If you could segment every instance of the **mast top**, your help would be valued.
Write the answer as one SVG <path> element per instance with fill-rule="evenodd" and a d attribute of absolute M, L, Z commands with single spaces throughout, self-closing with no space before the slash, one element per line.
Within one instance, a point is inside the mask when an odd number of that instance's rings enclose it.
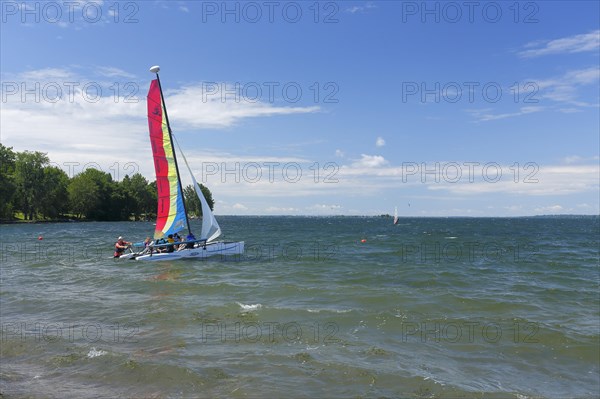
<path fill-rule="evenodd" d="M 150 72 L 155 73 L 157 74 L 160 70 L 160 66 L 156 65 L 154 67 L 153 65 L 150 69 L 149 68 Z"/>

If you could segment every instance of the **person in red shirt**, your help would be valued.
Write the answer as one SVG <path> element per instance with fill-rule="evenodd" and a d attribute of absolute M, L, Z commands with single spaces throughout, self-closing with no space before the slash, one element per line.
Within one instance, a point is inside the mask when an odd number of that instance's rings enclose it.
<path fill-rule="evenodd" d="M 123 253 L 132 243 L 130 242 L 125 241 L 122 236 L 119 236 L 117 242 L 115 243 L 115 247 L 114 258 L 119 258 Z"/>

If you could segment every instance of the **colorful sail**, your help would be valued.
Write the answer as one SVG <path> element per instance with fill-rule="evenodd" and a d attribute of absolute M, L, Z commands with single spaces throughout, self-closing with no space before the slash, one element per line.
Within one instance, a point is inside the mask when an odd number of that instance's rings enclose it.
<path fill-rule="evenodd" d="M 154 160 L 158 198 L 158 204 L 156 226 L 154 235 L 155 239 L 164 237 L 187 228 L 185 210 L 183 202 L 183 197 L 178 180 L 178 174 L 175 162 L 174 147 L 170 137 L 169 130 L 166 119 L 165 106 L 161 94 L 158 80 L 154 79 L 151 83 L 147 98 L 149 131 Z"/>

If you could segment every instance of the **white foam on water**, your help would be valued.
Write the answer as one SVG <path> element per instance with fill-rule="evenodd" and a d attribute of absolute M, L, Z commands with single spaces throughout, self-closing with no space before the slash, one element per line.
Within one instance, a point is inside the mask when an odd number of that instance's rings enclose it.
<path fill-rule="evenodd" d="M 354 309 L 308 309 L 306 310 L 310 313 L 314 313 L 327 312 L 339 313 L 339 314 L 343 313 L 347 313 L 352 311 Z"/>
<path fill-rule="evenodd" d="M 108 352 L 101 350 L 96 350 L 96 348 L 94 347 L 88 352 L 87 356 L 88 358 L 92 358 L 105 355 Z"/>
<path fill-rule="evenodd" d="M 250 311 L 259 309 L 263 306 L 260 304 L 252 304 L 248 305 L 237 302 L 238 305 L 245 311 Z"/>

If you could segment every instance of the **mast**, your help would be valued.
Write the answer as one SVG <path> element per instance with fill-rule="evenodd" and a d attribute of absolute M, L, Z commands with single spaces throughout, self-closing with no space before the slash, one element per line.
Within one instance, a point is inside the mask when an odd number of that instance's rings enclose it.
<path fill-rule="evenodd" d="M 160 68 L 159 66 L 153 66 L 152 66 L 149 71 L 156 74 L 158 84 L 161 97 L 161 100 L 165 115 L 165 117 L 169 134 L 169 137 L 173 151 L 174 162 L 177 174 L 178 186 L 182 196 L 182 200 L 186 221 L 187 226 L 189 234 L 192 234 L 191 226 L 189 221 L 183 188 L 181 183 L 181 179 L 177 161 L 176 149 L 173 143 L 172 131 L 170 125 L 167 112 L 166 105 L 163 94 L 160 80 L 158 72 L 159 72 Z"/>

